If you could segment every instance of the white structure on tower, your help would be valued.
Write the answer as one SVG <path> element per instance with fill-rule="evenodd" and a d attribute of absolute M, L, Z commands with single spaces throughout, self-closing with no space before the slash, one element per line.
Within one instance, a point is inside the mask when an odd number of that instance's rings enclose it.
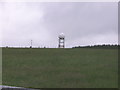
<path fill-rule="evenodd" d="M 62 33 L 58 36 L 59 40 L 58 48 L 65 48 L 65 35 Z"/>

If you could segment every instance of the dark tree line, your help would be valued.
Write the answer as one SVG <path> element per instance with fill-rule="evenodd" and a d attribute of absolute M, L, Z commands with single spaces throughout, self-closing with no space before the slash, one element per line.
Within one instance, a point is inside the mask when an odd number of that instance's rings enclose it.
<path fill-rule="evenodd" d="M 89 46 L 91 45 L 85 46 L 76 46 L 71 48 L 100 48 L 103 49 L 101 48 L 106 49 L 116 49 L 120 48 L 120 45 L 114 45 L 106 44 L 108 45 L 104 44 L 102 45 L 95 45 Z"/>

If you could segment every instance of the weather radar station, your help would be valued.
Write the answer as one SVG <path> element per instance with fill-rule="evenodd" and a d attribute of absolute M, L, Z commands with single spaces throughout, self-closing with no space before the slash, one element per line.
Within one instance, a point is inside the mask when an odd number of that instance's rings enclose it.
<path fill-rule="evenodd" d="M 64 33 L 62 33 L 58 36 L 59 40 L 58 48 L 65 48 L 65 37 Z"/>

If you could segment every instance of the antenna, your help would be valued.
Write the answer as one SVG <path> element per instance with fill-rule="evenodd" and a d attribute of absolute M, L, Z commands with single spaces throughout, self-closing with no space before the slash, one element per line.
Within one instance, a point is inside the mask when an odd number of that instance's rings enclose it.
<path fill-rule="evenodd" d="M 30 48 L 32 48 L 32 41 L 31 39 L 31 44 Z"/>

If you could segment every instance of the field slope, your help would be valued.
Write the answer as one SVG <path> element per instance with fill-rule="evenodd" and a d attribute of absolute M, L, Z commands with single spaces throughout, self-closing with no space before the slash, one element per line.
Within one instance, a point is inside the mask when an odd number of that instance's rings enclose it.
<path fill-rule="evenodd" d="M 39 49 L 21 48 L 3 48 L 2 50 L 3 58 L 2 62 L 3 72 L 3 85 L 9 85 L 23 87 L 30 88 L 28 87 L 35 88 L 117 88 L 118 86 L 118 54 L 117 49 L 88 49 L 84 48 L 68 49 L 50 49 L 44 48 L 46 49 Z"/>

